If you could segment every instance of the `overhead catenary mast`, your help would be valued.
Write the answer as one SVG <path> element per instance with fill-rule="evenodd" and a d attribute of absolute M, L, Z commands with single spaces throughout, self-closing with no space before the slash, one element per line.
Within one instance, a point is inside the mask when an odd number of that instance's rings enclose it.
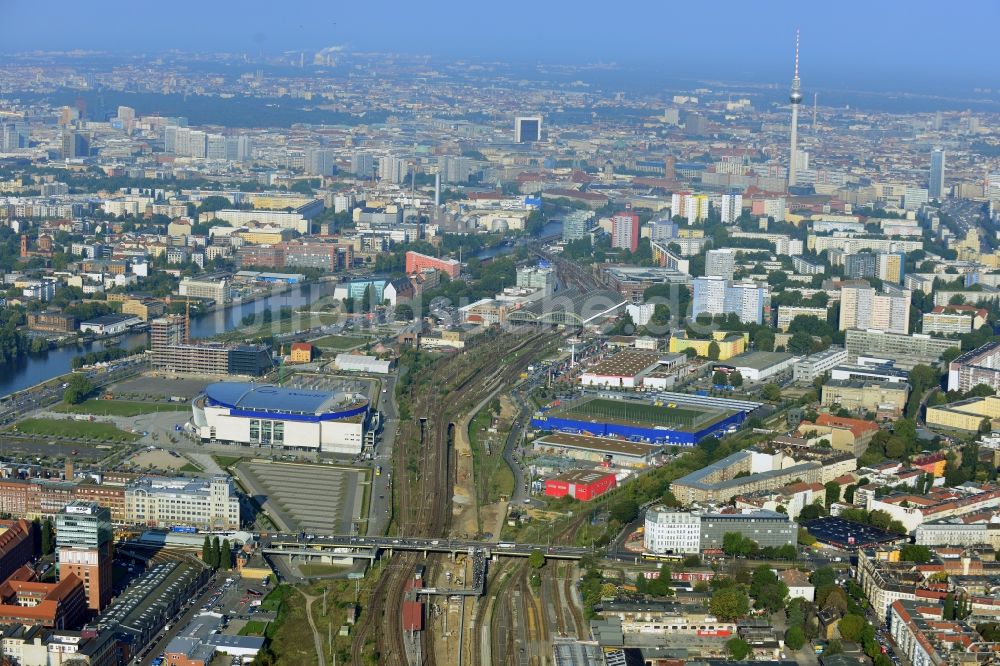
<path fill-rule="evenodd" d="M 797 128 L 798 112 L 802 99 L 801 88 L 801 84 L 799 76 L 799 31 L 796 29 L 795 65 L 790 97 L 792 115 L 791 116 L 790 153 L 788 176 L 788 186 L 791 187 L 797 184 L 796 166 L 797 158 Z"/>

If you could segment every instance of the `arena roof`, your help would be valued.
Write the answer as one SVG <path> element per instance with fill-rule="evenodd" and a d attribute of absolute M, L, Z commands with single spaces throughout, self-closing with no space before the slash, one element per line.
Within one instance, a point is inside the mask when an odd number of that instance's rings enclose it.
<path fill-rule="evenodd" d="M 204 393 L 211 402 L 240 410 L 306 414 L 318 414 L 328 413 L 352 404 L 366 402 L 362 396 L 340 392 L 332 392 L 295 388 L 286 388 L 273 385 L 248 382 L 219 382 L 208 385 Z"/>

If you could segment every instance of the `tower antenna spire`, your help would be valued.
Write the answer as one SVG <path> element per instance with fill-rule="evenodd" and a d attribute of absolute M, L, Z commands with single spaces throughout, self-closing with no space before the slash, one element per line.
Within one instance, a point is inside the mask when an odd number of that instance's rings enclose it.
<path fill-rule="evenodd" d="M 796 28 L 795 62 L 794 73 L 790 94 L 791 112 L 790 144 L 788 178 L 787 185 L 791 187 L 797 185 L 797 126 L 799 106 L 802 102 L 801 83 L 799 76 L 799 30 Z"/>
<path fill-rule="evenodd" d="M 796 30 L 795 61 L 794 68 L 794 78 L 797 79 L 799 78 L 799 49 L 800 35 L 798 27 Z"/>

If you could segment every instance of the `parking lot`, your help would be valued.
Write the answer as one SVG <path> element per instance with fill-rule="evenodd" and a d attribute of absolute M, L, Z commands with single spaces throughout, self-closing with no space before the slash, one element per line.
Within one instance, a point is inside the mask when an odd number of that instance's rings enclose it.
<path fill-rule="evenodd" d="M 209 382 L 218 381 L 218 378 L 178 378 L 157 376 L 152 374 L 147 374 L 115 384 L 110 389 L 118 399 L 136 399 L 136 400 L 177 397 L 189 401 L 198 395 Z"/>
<path fill-rule="evenodd" d="M 851 550 L 879 544 L 891 543 L 906 539 L 905 536 L 883 530 L 879 528 L 850 521 L 837 517 L 829 516 L 813 520 L 804 524 L 808 532 L 820 542 L 844 549 Z"/>
<path fill-rule="evenodd" d="M 292 531 L 304 531 L 322 534 L 344 534 L 353 533 L 361 518 L 366 476 L 365 471 L 346 467 L 295 463 L 271 463 L 260 459 L 242 463 L 236 467 L 239 477 L 246 488 L 271 516 L 284 523 L 280 528 Z"/>

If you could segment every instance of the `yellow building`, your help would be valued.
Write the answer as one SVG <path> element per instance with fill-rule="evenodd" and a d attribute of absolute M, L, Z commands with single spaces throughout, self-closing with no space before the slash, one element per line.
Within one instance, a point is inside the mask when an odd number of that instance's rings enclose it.
<path fill-rule="evenodd" d="M 287 193 L 262 193 L 256 194 L 252 193 L 247 195 L 247 197 L 254 209 L 278 210 L 282 210 L 289 207 L 295 209 L 310 203 L 315 200 L 312 196 Z"/>
<path fill-rule="evenodd" d="M 972 398 L 945 405 L 927 408 L 926 421 L 928 425 L 974 432 L 978 430 L 984 418 L 994 423 L 1000 418 L 1000 397 L 994 396 L 988 396 L 984 398 Z"/>
<path fill-rule="evenodd" d="M 248 244 L 262 244 L 273 245 L 290 240 L 295 236 L 293 230 L 276 227 L 258 227 L 236 232 L 236 235 Z"/>
<path fill-rule="evenodd" d="M 717 343 L 719 350 L 718 360 L 725 360 L 742 353 L 746 350 L 749 339 L 749 333 L 718 331 L 713 331 L 710 339 L 689 339 L 684 334 L 672 336 L 669 343 L 669 352 L 681 353 L 688 349 L 693 349 L 698 356 L 709 358 L 709 348 L 713 342 Z"/>
<path fill-rule="evenodd" d="M 863 409 L 870 412 L 891 412 L 897 415 L 902 414 L 908 398 L 909 384 L 899 383 L 853 380 L 829 380 L 822 387 L 821 405 L 828 407 L 838 405 L 849 410 Z"/>
<path fill-rule="evenodd" d="M 310 343 L 300 342 L 292 343 L 290 358 L 290 363 L 308 363 L 312 361 L 313 351 L 313 347 Z"/>
<path fill-rule="evenodd" d="M 956 250 L 958 260 L 962 261 L 979 262 L 980 258 L 981 247 L 978 230 L 974 229 L 970 229 L 966 234 L 965 238 L 961 240 L 953 242 L 951 246 Z"/>
<path fill-rule="evenodd" d="M 161 301 L 152 298 L 136 299 L 132 298 L 124 301 L 122 307 L 122 314 L 132 314 L 138 317 L 143 321 L 147 321 L 163 316 L 166 312 L 166 304 Z"/>

